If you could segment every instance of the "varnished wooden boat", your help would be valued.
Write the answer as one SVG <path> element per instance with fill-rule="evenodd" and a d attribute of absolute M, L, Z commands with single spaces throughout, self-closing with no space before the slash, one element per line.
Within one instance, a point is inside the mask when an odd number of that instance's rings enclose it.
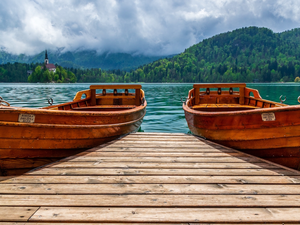
<path fill-rule="evenodd" d="M 84 150 L 109 141 L 136 130 L 140 127 L 144 116 L 146 112 L 146 107 L 147 103 L 140 85 L 91 85 L 90 89 L 78 92 L 72 102 L 57 105 L 53 105 L 40 109 L 5 106 L 3 99 L 0 108 L 0 175 L 14 175 L 22 173 L 34 168 L 77 153 Z M 136 92 L 130 92 L 133 88 Z M 97 89 L 100 93 L 96 94 Z"/>
<path fill-rule="evenodd" d="M 300 169 L 300 105 L 294 106 L 289 106 L 284 104 L 262 99 L 258 91 L 254 89 L 247 88 L 245 84 L 236 84 L 194 84 L 193 89 L 189 91 L 188 98 L 183 107 L 189 128 L 193 134 L 204 137 L 213 141 L 271 161 L 294 169 Z"/>

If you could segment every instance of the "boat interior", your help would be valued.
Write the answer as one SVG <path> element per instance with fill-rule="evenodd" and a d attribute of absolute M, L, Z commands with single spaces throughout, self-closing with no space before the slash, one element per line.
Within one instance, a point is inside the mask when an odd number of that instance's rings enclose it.
<path fill-rule="evenodd" d="M 220 84 L 217 83 L 213 84 L 194 84 L 193 89 L 189 91 L 188 98 L 186 102 L 187 106 L 192 109 L 198 111 L 218 112 L 227 111 L 233 111 L 252 110 L 260 108 L 265 108 L 280 107 L 287 106 L 284 104 L 266 100 L 262 99 L 259 93 L 256 89 L 247 88 L 245 83 L 227 83 Z"/>
<path fill-rule="evenodd" d="M 77 92 L 72 102 L 65 103 L 57 105 L 51 105 L 42 109 L 57 110 L 80 111 L 119 111 L 131 109 L 135 108 L 139 106 L 144 105 L 145 99 L 144 93 L 140 85 L 91 85 L 90 89 Z"/>

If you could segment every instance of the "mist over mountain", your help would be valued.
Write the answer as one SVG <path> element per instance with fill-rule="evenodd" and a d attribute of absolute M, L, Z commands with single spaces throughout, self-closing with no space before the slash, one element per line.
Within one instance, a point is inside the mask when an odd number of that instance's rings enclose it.
<path fill-rule="evenodd" d="M 57 64 L 63 67 L 68 68 L 100 68 L 106 70 L 110 70 L 117 69 L 124 70 L 128 71 L 136 68 L 142 65 L 147 64 L 162 58 L 169 57 L 167 56 L 148 56 L 139 54 L 139 55 L 124 53 L 111 53 L 107 52 L 99 54 L 94 50 L 86 50 L 68 51 L 64 51 L 64 48 L 57 48 L 57 51 L 48 50 L 48 55 L 50 63 Z M 11 54 L 6 51 L 4 47 L 0 51 L 0 64 L 19 62 L 20 63 L 43 63 L 45 56 L 45 52 L 43 51 L 38 54 L 34 55 L 18 54 L 20 55 Z"/>

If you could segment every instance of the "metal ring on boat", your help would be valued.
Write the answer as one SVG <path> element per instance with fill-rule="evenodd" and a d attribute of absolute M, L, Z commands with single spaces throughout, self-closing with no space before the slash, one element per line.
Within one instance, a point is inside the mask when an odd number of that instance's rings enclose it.
<path fill-rule="evenodd" d="M 114 94 L 116 97 L 117 93 L 117 89 L 114 89 L 113 95 Z"/>
<path fill-rule="evenodd" d="M 233 93 L 233 89 L 234 88 L 230 87 L 229 92 L 230 95 L 234 94 Z"/>
<path fill-rule="evenodd" d="M 217 90 L 218 95 L 221 95 L 222 90 L 220 89 L 222 88 L 218 88 L 218 92 Z"/>
<path fill-rule="evenodd" d="M 2 99 L 4 98 L 0 97 L 0 106 L 10 106 L 10 104 L 4 100 Z"/>
<path fill-rule="evenodd" d="M 286 95 L 284 100 L 282 100 L 283 95 L 281 95 L 280 98 L 279 98 L 281 103 L 285 102 L 286 100 Z"/>
<path fill-rule="evenodd" d="M 129 93 L 127 88 L 126 90 L 125 88 L 125 95 L 128 96 L 128 92 Z"/>
<path fill-rule="evenodd" d="M 298 98 L 298 102 L 300 103 L 300 95 Z"/>
<path fill-rule="evenodd" d="M 103 89 L 102 94 L 104 97 L 106 94 L 106 89 Z"/>
<path fill-rule="evenodd" d="M 209 95 L 210 93 L 210 89 L 208 87 L 206 90 L 206 94 Z"/>

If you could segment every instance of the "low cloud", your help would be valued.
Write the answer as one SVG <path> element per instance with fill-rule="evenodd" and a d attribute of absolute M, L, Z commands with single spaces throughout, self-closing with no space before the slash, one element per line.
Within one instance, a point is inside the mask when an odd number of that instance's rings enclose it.
<path fill-rule="evenodd" d="M 184 1 L 178 0 L 154 0 L 150 1 L 138 0 L 52 0 L 45 1 L 39 0 L 2 0 L 0 4 L 0 47 L 4 47 L 7 51 L 17 54 L 23 53 L 28 54 L 34 54 L 46 49 L 55 49 L 63 46 L 65 50 L 88 49 L 94 49 L 100 52 L 123 52 L 136 54 L 157 55 L 166 55 L 179 53 L 204 39 L 220 33 L 243 27 L 251 26 L 266 27 L 272 29 L 275 33 L 299 27 L 300 17 L 300 8 L 297 0 L 214 0 L 208 1 L 188 0 Z"/>

